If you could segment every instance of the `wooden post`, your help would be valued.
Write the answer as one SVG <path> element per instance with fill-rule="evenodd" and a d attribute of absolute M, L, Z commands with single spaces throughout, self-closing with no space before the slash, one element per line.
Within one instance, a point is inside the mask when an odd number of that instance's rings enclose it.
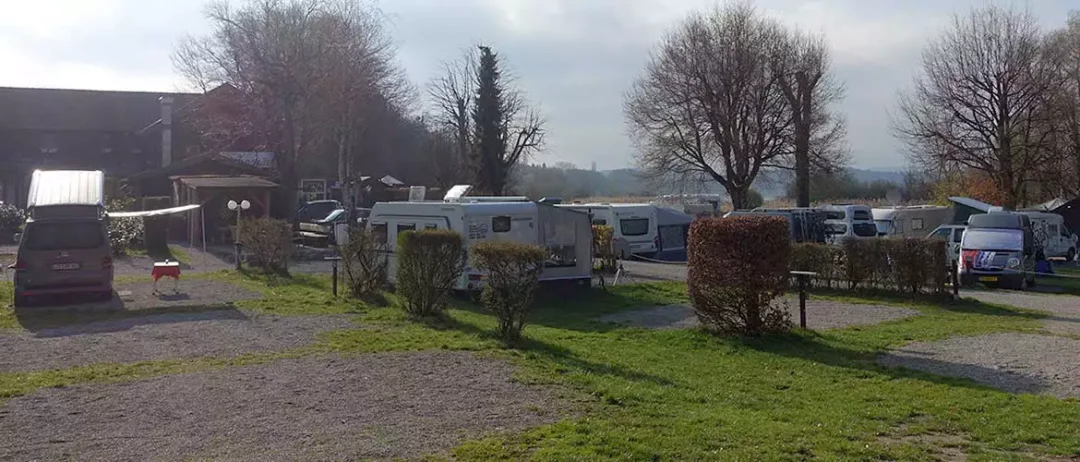
<path fill-rule="evenodd" d="M 806 280 L 808 276 L 804 274 L 798 275 L 799 281 L 799 293 L 800 315 L 800 326 L 802 329 L 806 329 Z"/>

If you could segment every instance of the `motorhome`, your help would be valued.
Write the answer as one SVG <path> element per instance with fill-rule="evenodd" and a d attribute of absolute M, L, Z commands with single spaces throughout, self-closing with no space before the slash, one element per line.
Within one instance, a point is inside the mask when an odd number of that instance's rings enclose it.
<path fill-rule="evenodd" d="M 629 244 L 631 254 L 653 257 L 659 249 L 659 236 L 657 214 L 657 206 L 650 204 L 574 204 L 557 204 L 556 207 L 583 212 L 591 216 L 592 224 L 612 226 L 613 232 L 613 239 L 625 239 Z"/>
<path fill-rule="evenodd" d="M 877 236 L 877 229 L 872 216 L 871 207 L 863 205 L 844 204 L 823 205 L 817 209 L 824 213 L 826 243 L 839 244 L 848 239 L 858 239 L 871 238 Z"/>
<path fill-rule="evenodd" d="M 955 210 L 951 207 L 928 205 L 920 205 L 916 206 L 901 206 L 877 208 L 871 209 L 878 236 L 887 237 L 924 237 L 929 232 L 951 221 Z"/>
<path fill-rule="evenodd" d="M 1077 253 L 1077 236 L 1067 227 L 1063 216 L 1055 213 L 1037 212 L 1016 212 L 1030 217 L 1037 244 L 1046 258 L 1064 258 L 1068 261 L 1075 260 Z"/>
<path fill-rule="evenodd" d="M 548 257 L 540 281 L 577 281 L 588 285 L 592 277 L 592 231 L 589 216 L 585 213 L 532 202 L 522 197 L 466 197 L 468 186 L 454 186 L 442 201 L 381 202 L 374 204 L 366 226 L 392 249 L 400 233 L 413 230 L 446 229 L 460 232 L 467 247 L 480 241 L 501 240 L 538 245 L 546 249 Z M 469 260 L 456 286 L 457 290 L 476 290 L 482 287 L 483 275 Z M 388 275 L 392 282 L 396 272 L 396 254 L 391 249 L 388 254 Z"/>
<path fill-rule="evenodd" d="M 1030 218 L 1026 215 L 1010 212 L 991 212 L 970 216 L 960 244 L 960 253 L 958 265 L 960 280 L 963 285 L 970 285 L 979 282 L 991 286 L 1003 285 L 1015 289 L 1023 290 L 1035 283 L 1036 246 Z"/>
<path fill-rule="evenodd" d="M 14 302 L 16 307 L 25 306 L 31 297 L 56 295 L 76 292 L 87 293 L 106 299 L 112 297 L 113 269 L 112 254 L 109 241 L 104 198 L 104 174 L 100 171 L 38 171 L 33 171 L 28 198 L 28 219 L 20 236 L 14 271 Z"/>

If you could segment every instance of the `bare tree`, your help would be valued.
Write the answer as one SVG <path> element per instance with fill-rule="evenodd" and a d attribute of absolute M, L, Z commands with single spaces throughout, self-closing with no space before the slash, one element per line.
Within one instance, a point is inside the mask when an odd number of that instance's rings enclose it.
<path fill-rule="evenodd" d="M 1057 114 L 1051 102 L 1052 90 L 1063 84 L 1056 60 L 1045 59 L 1046 48 L 1042 33 L 1030 12 L 989 6 L 972 11 L 968 16 L 956 16 L 951 27 L 924 49 L 921 73 L 916 77 L 913 90 L 901 96 L 898 117 L 894 124 L 897 135 L 909 145 L 916 161 L 952 170 L 973 170 L 985 174 L 1001 192 L 1008 207 L 1016 207 L 1021 201 L 1026 187 L 1040 166 L 1055 163 L 1056 155 L 1052 145 L 1055 138 Z"/>
<path fill-rule="evenodd" d="M 1054 172 L 1059 174 L 1059 193 L 1073 196 L 1080 194 L 1080 11 L 1072 11 L 1069 16 L 1066 26 L 1051 33 L 1049 40 L 1050 49 L 1045 59 L 1059 62 L 1063 83 L 1053 97 L 1060 111 L 1058 120 L 1060 124 L 1056 148 L 1061 156 L 1061 164 L 1052 166 Z"/>
<path fill-rule="evenodd" d="M 475 53 L 471 50 L 466 52 L 457 60 L 443 64 L 443 75 L 429 83 L 428 94 L 434 106 L 434 119 L 453 131 L 457 149 L 457 156 L 463 163 L 468 162 L 473 148 L 472 112 L 476 90 L 475 72 L 477 59 Z"/>
<path fill-rule="evenodd" d="M 726 189 L 736 208 L 746 208 L 748 193 L 755 179 L 767 169 L 791 168 L 795 150 L 796 119 L 792 99 L 800 104 L 801 143 L 808 156 L 828 157 L 835 149 L 826 149 L 823 142 L 837 146 L 843 135 L 843 125 L 827 120 L 826 104 L 831 86 L 827 84 L 827 55 L 807 43 L 806 49 L 791 49 L 800 42 L 778 23 L 759 14 L 752 4 L 744 2 L 718 7 L 707 14 L 694 13 L 664 38 L 647 65 L 644 76 L 636 81 L 624 104 L 631 134 L 638 147 L 637 163 L 655 181 L 684 184 L 714 180 Z M 802 86 L 790 82 L 799 71 L 822 75 Z M 793 95 L 785 95 L 785 81 Z"/>
<path fill-rule="evenodd" d="M 830 105 L 843 99 L 843 88 L 835 81 L 830 73 L 831 63 L 828 46 L 823 36 L 814 36 L 798 31 L 790 31 L 786 42 L 775 52 L 773 72 L 777 75 L 780 88 L 791 110 L 792 143 L 797 199 L 797 207 L 810 207 L 810 174 L 812 163 L 816 170 L 831 171 L 846 162 L 846 151 L 843 144 L 846 133 L 843 119 L 829 110 Z"/>

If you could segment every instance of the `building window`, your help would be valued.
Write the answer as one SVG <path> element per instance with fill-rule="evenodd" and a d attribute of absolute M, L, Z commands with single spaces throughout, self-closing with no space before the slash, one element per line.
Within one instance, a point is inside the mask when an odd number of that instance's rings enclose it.
<path fill-rule="evenodd" d="M 57 153 L 58 151 L 57 139 L 55 133 L 47 133 L 42 136 L 40 150 L 42 153 L 49 154 Z"/>

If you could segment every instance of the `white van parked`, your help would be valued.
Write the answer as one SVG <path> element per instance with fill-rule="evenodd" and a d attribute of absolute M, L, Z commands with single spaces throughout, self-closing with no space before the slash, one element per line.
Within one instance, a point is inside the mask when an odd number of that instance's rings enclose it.
<path fill-rule="evenodd" d="M 1058 258 L 1063 257 L 1072 262 L 1077 256 L 1077 236 L 1065 226 L 1064 217 L 1056 213 L 1036 212 L 1016 212 L 1030 217 L 1037 247 L 1041 248 L 1046 258 Z"/>
<path fill-rule="evenodd" d="M 394 249 L 399 234 L 407 231 L 430 229 L 444 229 L 457 231 L 462 235 L 466 248 L 479 241 L 499 240 L 538 245 L 547 249 L 548 255 L 540 281 L 572 280 L 588 284 L 592 277 L 592 231 L 588 215 L 529 201 L 525 198 L 507 197 L 461 197 L 468 188 L 454 187 L 443 201 L 380 202 L 375 204 L 367 221 L 367 227 L 383 239 L 390 249 L 388 260 L 388 277 L 393 282 L 396 272 L 396 257 Z M 482 287 L 483 273 L 473 267 L 471 260 L 466 263 L 465 270 L 456 287 L 459 290 L 475 290 Z"/>
<path fill-rule="evenodd" d="M 839 204 L 822 206 L 817 209 L 825 213 L 825 231 L 827 243 L 838 244 L 848 239 L 861 239 L 877 237 L 877 228 L 873 219 L 871 208 L 865 205 Z"/>
<path fill-rule="evenodd" d="M 557 207 L 583 212 L 592 216 L 592 225 L 601 225 L 612 226 L 614 239 L 625 239 L 629 244 L 631 253 L 648 257 L 659 251 L 659 238 L 656 206 L 649 204 L 558 204 Z"/>

